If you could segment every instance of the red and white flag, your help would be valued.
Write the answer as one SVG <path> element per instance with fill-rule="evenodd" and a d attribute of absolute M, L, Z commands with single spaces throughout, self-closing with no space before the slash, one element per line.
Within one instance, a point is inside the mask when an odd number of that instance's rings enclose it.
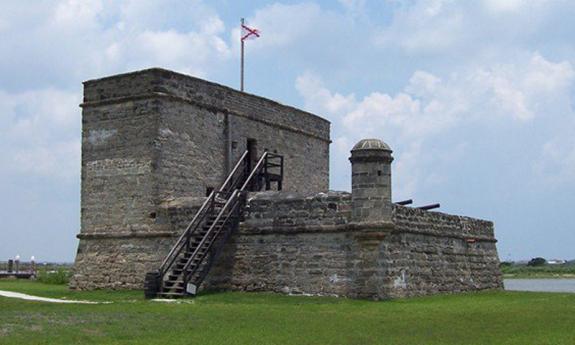
<path fill-rule="evenodd" d="M 241 71 L 240 73 L 241 75 L 240 90 L 244 92 L 244 42 L 245 40 L 259 38 L 260 36 L 260 31 L 254 28 L 247 27 L 244 23 L 244 18 L 241 18 Z"/>
<path fill-rule="evenodd" d="M 248 26 L 242 24 L 241 27 L 241 41 L 246 41 L 244 40 L 259 38 L 260 36 L 260 31 L 257 29 L 248 27 Z"/>

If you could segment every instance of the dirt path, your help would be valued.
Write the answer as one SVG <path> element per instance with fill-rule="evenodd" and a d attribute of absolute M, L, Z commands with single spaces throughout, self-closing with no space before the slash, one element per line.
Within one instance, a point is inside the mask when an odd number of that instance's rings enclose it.
<path fill-rule="evenodd" d="M 112 302 L 96 302 L 92 301 L 70 300 L 58 299 L 52 298 L 48 298 L 36 296 L 20 293 L 2 290 L 0 290 L 0 296 L 5 297 L 12 298 L 16 298 L 25 300 L 36 301 L 55 303 L 64 303 L 87 304 L 108 304 Z"/>

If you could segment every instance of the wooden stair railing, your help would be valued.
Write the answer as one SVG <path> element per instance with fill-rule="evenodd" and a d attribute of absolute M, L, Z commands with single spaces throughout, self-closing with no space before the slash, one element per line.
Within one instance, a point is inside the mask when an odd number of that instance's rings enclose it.
<path fill-rule="evenodd" d="M 216 191 L 212 191 L 163 261 L 158 271 L 147 273 L 145 279 L 145 294 L 146 298 L 163 297 L 180 297 L 188 295 L 195 295 L 223 248 L 228 238 L 237 228 L 245 209 L 245 196 L 248 191 L 259 191 L 263 186 L 267 190 L 271 189 L 271 183 L 276 181 L 278 190 L 282 190 L 283 172 L 283 156 L 265 152 L 251 171 L 246 171 L 248 155 L 246 150 L 220 188 Z"/>

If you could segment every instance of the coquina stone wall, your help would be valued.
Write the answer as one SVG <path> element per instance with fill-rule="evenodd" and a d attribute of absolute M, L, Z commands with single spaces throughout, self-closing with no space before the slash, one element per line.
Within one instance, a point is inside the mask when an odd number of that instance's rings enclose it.
<path fill-rule="evenodd" d="M 116 236 L 112 237 L 99 236 L 95 237 L 83 237 L 80 242 L 74 267 L 74 274 L 70 282 L 70 288 L 75 289 L 142 289 L 146 272 L 156 270 L 177 239 L 169 233 L 162 236 L 153 236 L 155 237 L 133 235 L 120 238 Z"/>
<path fill-rule="evenodd" d="M 247 147 L 247 138 L 256 140 L 258 156 L 266 150 L 283 155 L 289 163 L 285 167 L 284 190 L 299 192 L 318 192 L 327 190 L 329 183 L 329 161 L 330 125 L 329 121 L 310 113 L 267 99 L 204 80 L 162 69 L 155 68 L 88 81 L 84 83 L 83 122 L 84 143 L 83 152 L 90 153 L 95 149 L 94 143 L 98 144 L 98 151 L 112 156 L 113 143 L 132 149 L 145 148 L 148 160 L 145 164 L 150 165 L 157 179 L 154 187 L 158 189 L 158 197 L 204 196 L 207 187 L 217 187 Z M 126 136 L 127 127 L 133 127 L 136 137 Z M 140 115 L 146 115 L 144 124 Z"/>
<path fill-rule="evenodd" d="M 457 216 L 400 206 L 394 206 L 393 218 L 394 230 L 382 246 L 382 264 L 387 267 L 385 285 L 389 290 L 385 293 L 392 297 L 415 296 L 429 294 L 503 288 L 492 222 L 461 216 Z"/>
<path fill-rule="evenodd" d="M 230 237 L 204 284 L 204 288 L 328 295 L 376 299 L 501 288 L 502 284 L 492 222 L 393 205 L 391 201 L 391 147 L 377 139 L 363 139 L 351 150 L 352 176 L 352 193 L 328 192 L 329 122 L 300 110 L 199 79 L 160 69 L 151 69 L 85 82 L 82 120 L 82 192 L 80 241 L 70 287 L 80 289 L 109 288 L 142 288 L 145 274 L 157 269 L 205 198 L 207 189 L 219 187 L 234 163 L 247 148 L 248 139 L 257 141 L 258 156 L 265 150 L 283 155 L 285 160 L 284 191 L 251 193 L 248 197 L 245 219 Z"/>
<path fill-rule="evenodd" d="M 315 115 L 260 97 L 241 92 L 224 86 L 162 69 L 150 69 L 85 82 L 82 121 L 82 215 L 81 234 L 157 231 L 155 217 L 160 203 L 165 199 L 191 196 L 204 197 L 208 188 L 216 188 L 224 181 L 228 171 L 245 150 L 248 137 L 256 140 L 259 154 L 267 150 L 284 155 L 286 161 L 284 190 L 298 192 L 320 192 L 328 189 L 329 133 L 329 122 Z"/>
<path fill-rule="evenodd" d="M 206 198 L 190 197 L 183 197 L 176 199 L 170 199 L 160 203 L 155 221 L 158 230 L 154 232 L 131 232 L 91 233 L 81 234 L 74 267 L 74 274 L 70 283 L 70 288 L 75 289 L 139 289 L 143 288 L 145 273 L 157 270 L 162 261 L 175 243 L 177 239 L 203 203 Z"/>
<path fill-rule="evenodd" d="M 245 220 L 226 245 L 216 265 L 209 274 L 203 288 L 345 296 L 349 297 L 378 299 L 501 288 L 502 284 L 492 222 L 393 205 L 392 213 L 393 225 L 386 222 L 363 224 L 351 221 L 351 194 L 330 192 L 304 197 L 288 193 L 260 192 L 251 195 Z M 174 215 L 185 211 L 181 204 L 169 211 Z"/>
<path fill-rule="evenodd" d="M 109 271 L 114 258 L 130 261 L 130 247 L 114 244 L 114 238 L 119 243 L 131 238 L 142 253 L 157 252 L 146 259 L 134 258 L 135 262 L 146 262 L 145 267 L 153 268 L 152 262 L 157 263 L 155 257 L 167 254 L 170 248 L 159 251 L 155 240 L 177 233 L 162 214 L 164 202 L 175 198 L 204 197 L 209 189 L 219 187 L 236 161 L 247 148 L 247 139 L 255 139 L 258 156 L 266 150 L 283 155 L 286 161 L 283 185 L 284 190 L 296 192 L 318 192 L 327 190 L 329 181 L 329 122 L 317 116 L 270 100 L 182 74 L 156 68 L 84 82 L 82 121 L 81 228 L 78 236 L 80 240 L 72 285 L 79 287 L 100 285 L 88 277 L 89 273 L 123 277 L 122 264 Z M 137 277 L 130 280 L 138 282 L 144 278 Z"/>
<path fill-rule="evenodd" d="M 215 289 L 343 296 L 357 298 L 381 299 L 501 288 L 502 284 L 492 222 L 394 205 L 392 212 L 393 225 L 371 223 L 363 225 L 352 221 L 351 194 L 343 192 L 332 192 L 306 196 L 284 192 L 258 192 L 249 195 L 245 220 L 230 238 L 204 284 L 204 289 Z M 83 242 L 79 249 L 77 262 L 81 262 L 73 288 L 142 288 L 144 274 L 157 268 L 181 232 L 193 216 L 205 198 L 179 198 L 163 202 L 157 219 L 164 224 L 166 231 L 162 236 L 151 238 L 97 238 Z"/>

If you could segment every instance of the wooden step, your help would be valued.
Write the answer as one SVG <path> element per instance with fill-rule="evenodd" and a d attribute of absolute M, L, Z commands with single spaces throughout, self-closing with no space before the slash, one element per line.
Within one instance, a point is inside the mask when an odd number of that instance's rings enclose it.
<path fill-rule="evenodd" d="M 198 251 L 198 252 L 195 258 L 192 260 L 193 262 L 204 257 L 206 253 L 206 249 Z M 187 258 L 185 259 L 182 258 L 178 260 L 175 265 L 177 266 L 180 265 L 183 267 L 188 261 L 191 258 Z"/>
<path fill-rule="evenodd" d="M 164 283 L 169 283 L 173 285 L 177 284 L 181 284 L 180 285 L 184 283 L 182 279 L 181 281 L 181 277 L 177 277 L 177 278 L 172 280 L 168 279 L 169 280 L 164 281 Z"/>
<path fill-rule="evenodd" d="M 165 292 L 161 292 L 163 293 L 159 293 L 158 296 L 168 298 L 184 297 L 186 295 L 183 293 Z"/>
<path fill-rule="evenodd" d="M 184 286 L 182 281 L 171 282 L 167 281 L 165 283 L 164 281 L 163 288 L 167 290 L 183 289 Z"/>
<path fill-rule="evenodd" d="M 183 291 L 185 290 L 183 285 L 179 285 L 169 286 L 164 285 L 163 287 L 162 285 L 162 292 L 174 292 Z"/>

